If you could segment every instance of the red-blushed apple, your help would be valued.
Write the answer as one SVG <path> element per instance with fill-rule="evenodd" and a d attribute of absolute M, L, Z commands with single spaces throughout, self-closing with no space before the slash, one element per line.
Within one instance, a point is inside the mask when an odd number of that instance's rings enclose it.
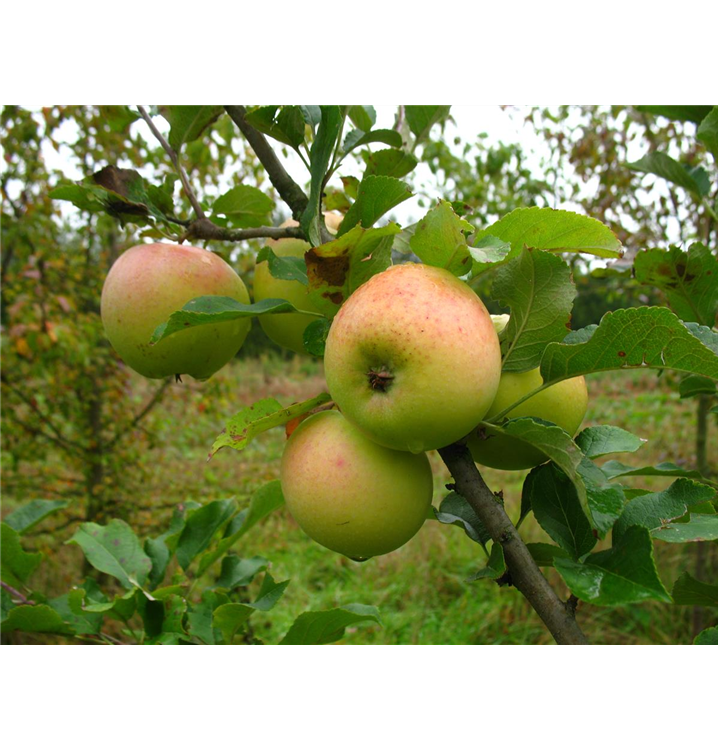
<path fill-rule="evenodd" d="M 295 429 L 287 443 L 281 462 L 281 485 L 288 509 L 303 531 L 321 545 L 353 559 L 361 560 L 393 551 L 408 542 L 420 529 L 429 512 L 433 491 L 432 471 L 426 455 L 395 451 L 376 444 L 358 431 L 338 411 L 325 411 L 310 416 Z"/>
<path fill-rule="evenodd" d="M 506 418 L 535 417 L 557 424 L 573 437 L 585 418 L 588 402 L 587 388 L 583 375 L 556 383 L 523 402 L 507 414 Z M 548 460 L 541 451 L 517 439 L 499 434 L 488 427 L 474 433 L 468 442 L 474 460 L 481 465 L 503 470 L 520 470 L 532 468 Z M 495 400 L 486 415 L 486 419 L 490 419 L 530 392 L 541 386 L 543 382 L 539 368 L 521 373 L 503 372 Z"/>
<path fill-rule="evenodd" d="M 163 243 L 137 245 L 124 252 L 110 270 L 104 284 L 101 300 L 101 315 L 107 338 L 126 365 L 148 378 L 160 378 L 187 374 L 199 380 L 207 379 L 232 359 L 243 343 L 250 328 L 250 318 L 187 328 L 152 346 L 149 342 L 155 329 L 193 298 L 208 295 L 227 296 L 245 304 L 249 304 L 249 295 L 243 282 L 233 269 L 219 256 L 201 248 Z"/>
<path fill-rule="evenodd" d="M 306 286 L 297 281 L 276 279 L 270 274 L 267 260 L 256 264 L 253 285 L 253 295 L 255 302 L 270 298 L 284 299 L 290 302 L 298 309 L 310 312 L 320 312 L 309 298 Z M 298 313 L 259 315 L 259 321 L 266 335 L 278 345 L 296 352 L 306 354 L 306 350 L 303 343 L 303 338 L 305 327 L 318 318 Z M 310 249 L 311 245 L 302 239 L 287 238 L 278 240 L 268 240 L 266 244 L 279 257 L 302 257 Z M 341 215 L 328 212 L 324 214 L 327 229 L 334 234 L 343 219 Z M 283 222 L 282 227 L 298 226 L 297 222 L 291 219 Z"/>
<path fill-rule="evenodd" d="M 496 395 L 501 371 L 501 358 L 498 338 L 484 304 L 470 287 L 444 269 L 413 263 L 393 267 L 374 276 L 353 293 L 338 312 L 329 331 L 325 352 L 325 376 L 332 398 L 348 420 L 378 444 L 398 450 L 420 452 L 443 447 L 467 435 L 485 415 Z"/>

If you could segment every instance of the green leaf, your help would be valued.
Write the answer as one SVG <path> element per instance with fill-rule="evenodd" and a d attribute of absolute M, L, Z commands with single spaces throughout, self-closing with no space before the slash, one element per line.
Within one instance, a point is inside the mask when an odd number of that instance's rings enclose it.
<path fill-rule="evenodd" d="M 250 584 L 258 573 L 265 570 L 270 562 L 265 558 L 258 556 L 243 559 L 235 555 L 228 555 L 222 559 L 221 573 L 220 577 L 217 581 L 217 586 L 222 588 L 231 589 L 241 586 L 246 586 Z"/>
<path fill-rule="evenodd" d="M 509 372 L 524 372 L 535 368 L 539 365 L 547 343 L 562 341 L 565 337 L 576 292 L 567 263 L 561 258 L 548 252 L 524 250 L 519 256 L 497 268 L 491 296 L 503 306 L 512 309 L 508 324 L 500 336 L 503 362 L 502 370 Z"/>
<path fill-rule="evenodd" d="M 598 533 L 600 538 L 604 538 L 623 511 L 626 501 L 626 496 L 624 488 L 617 484 L 612 484 L 602 470 L 588 458 L 584 457 L 579 465 L 578 470 L 585 486 L 593 523 Z"/>
<path fill-rule="evenodd" d="M 331 400 L 331 396 L 326 393 L 322 393 L 312 399 L 284 408 L 273 398 L 262 399 L 251 406 L 244 408 L 235 414 L 226 424 L 224 430 L 215 440 L 209 454 L 210 459 L 219 450 L 224 447 L 230 447 L 236 450 L 244 450 L 247 446 L 256 436 L 269 429 L 283 425 L 292 420 Z"/>
<path fill-rule="evenodd" d="M 49 633 L 70 635 L 74 633 L 72 627 L 64 622 L 60 614 L 47 604 L 32 605 L 20 605 L 10 610 L 7 617 L 0 626 L 0 633 L 15 631 Z"/>
<path fill-rule="evenodd" d="M 648 530 L 642 527 L 635 526 L 628 529 L 618 542 L 610 549 L 592 554 L 582 563 L 567 559 L 555 558 L 555 566 L 573 594 L 583 601 L 602 606 L 615 606 L 636 603 L 651 599 L 671 603 L 671 598 L 658 577 L 653 556 L 652 542 Z"/>
<path fill-rule="evenodd" d="M 478 241 L 485 236 L 493 236 L 511 244 L 511 251 L 506 257 L 506 261 L 518 256 L 524 248 L 561 252 L 587 253 L 601 257 L 616 258 L 622 256 L 622 245 L 613 232 L 598 220 L 567 211 L 548 208 L 531 207 L 516 209 L 475 236 Z M 475 274 L 481 271 L 480 267 L 475 269 Z"/>
<path fill-rule="evenodd" d="M 418 161 L 414 156 L 402 150 L 389 148 L 373 152 L 366 151 L 361 154 L 366 164 L 365 177 L 371 175 L 384 175 L 396 178 L 401 178 L 409 174 L 416 168 Z"/>
<path fill-rule="evenodd" d="M 103 619 L 103 614 L 84 612 L 82 608 L 85 597 L 85 591 L 81 588 L 76 588 L 61 596 L 50 600 L 46 603 L 55 610 L 66 624 L 77 634 L 99 634 Z"/>
<path fill-rule="evenodd" d="M 12 528 L 20 534 L 24 534 L 45 518 L 59 510 L 68 506 L 68 502 L 63 500 L 51 501 L 53 500 L 32 500 L 6 516 L 3 522 Z"/>
<path fill-rule="evenodd" d="M 451 491 L 442 501 L 438 510 L 434 508 L 430 509 L 440 523 L 454 525 L 463 528 L 467 536 L 473 541 L 484 546 L 490 541 L 491 537 L 480 519 L 466 499 L 456 492 Z"/>
<path fill-rule="evenodd" d="M 553 567 L 556 558 L 568 558 L 570 554 L 561 548 L 547 543 L 526 543 L 527 547 L 537 565 L 541 567 Z"/>
<path fill-rule="evenodd" d="M 186 571 L 194 558 L 207 548 L 215 534 L 226 525 L 236 511 L 236 504 L 233 499 L 215 501 L 189 513 L 177 545 L 176 557 L 182 568 Z"/>
<path fill-rule="evenodd" d="M 246 119 L 254 128 L 280 142 L 290 146 L 296 150 L 304 142 L 305 132 L 304 128 L 306 115 L 311 115 L 316 108 L 302 108 L 298 106 L 287 106 L 279 108 L 275 105 L 258 107 L 247 112 Z"/>
<path fill-rule="evenodd" d="M 1 571 L 2 579 L 10 584 L 25 583 L 43 560 L 43 553 L 28 553 L 23 550 L 18 532 L 3 521 L 0 532 L 0 542 L 2 554 Z"/>
<path fill-rule="evenodd" d="M 653 537 L 664 542 L 679 543 L 700 542 L 718 540 L 718 514 L 707 514 L 691 513 L 687 522 L 670 523 L 652 532 Z"/>
<path fill-rule="evenodd" d="M 450 105 L 405 105 L 404 110 L 406 120 L 412 133 L 416 136 L 415 146 L 427 139 L 433 126 L 443 121 L 448 117 L 450 110 Z"/>
<path fill-rule="evenodd" d="M 286 300 L 269 298 L 250 304 L 241 303 L 233 298 L 212 295 L 195 298 L 184 305 L 181 311 L 174 312 L 166 322 L 157 326 L 149 343 L 156 344 L 172 335 L 189 327 L 204 325 L 215 325 L 222 322 L 265 314 L 273 314 L 298 311 L 296 307 Z"/>
<path fill-rule="evenodd" d="M 305 612 L 296 619 L 288 632 L 282 640 L 279 645 L 321 645 L 335 642 L 343 638 L 347 627 L 362 622 L 372 621 L 381 624 L 378 611 L 375 607 L 361 604 L 350 604 L 343 607 L 323 611 Z"/>
<path fill-rule="evenodd" d="M 630 169 L 637 172 L 650 174 L 660 177 L 699 196 L 701 195 L 700 186 L 683 165 L 676 161 L 666 154 L 657 151 L 653 151 L 637 161 L 625 165 Z"/>
<path fill-rule="evenodd" d="M 317 105 L 299 105 L 299 108 L 304 118 L 305 123 L 309 125 L 313 132 L 316 127 L 321 121 L 321 108 Z"/>
<path fill-rule="evenodd" d="M 148 578 L 148 587 L 153 591 L 163 580 L 172 552 L 176 549 L 176 545 L 185 522 L 186 513 L 190 510 L 201 507 L 198 503 L 183 503 L 175 508 L 167 531 L 158 537 L 145 539 L 144 550 L 153 565 Z M 156 590 L 152 595 L 157 596 Z"/>
<path fill-rule="evenodd" d="M 600 371 L 640 368 L 669 369 L 718 379 L 718 355 L 693 333 L 668 309 L 659 307 L 640 307 L 607 312 L 588 340 L 583 343 L 567 344 L 552 343 L 548 345 L 541 362 L 541 373 L 545 387 L 561 380 Z M 709 337 L 705 336 L 705 340 L 710 343 Z"/>
<path fill-rule="evenodd" d="M 467 579 L 468 582 L 487 578 L 496 580 L 506 573 L 506 565 L 502 546 L 495 542 L 492 545 L 491 552 L 486 567 L 474 574 Z"/>
<path fill-rule="evenodd" d="M 645 494 L 630 500 L 615 525 L 613 531 L 614 540 L 622 535 L 632 526 L 637 525 L 645 527 L 651 531 L 658 530 L 669 522 L 683 516 L 690 506 L 712 499 L 716 493 L 712 488 L 689 479 L 679 478 L 666 489 L 661 491 Z"/>
<path fill-rule="evenodd" d="M 679 382 L 679 390 L 680 398 L 689 398 L 704 394 L 709 395 L 715 395 L 718 391 L 716 383 L 711 379 L 696 375 L 688 375 Z"/>
<path fill-rule="evenodd" d="M 505 241 L 491 235 L 484 235 L 468 247 L 473 262 L 472 267 L 472 271 L 474 275 L 479 274 L 491 267 L 495 263 L 499 263 L 503 262 L 511 251 L 511 244 Z"/>
<path fill-rule="evenodd" d="M 305 263 L 303 258 L 290 256 L 278 257 L 270 247 L 266 246 L 258 253 L 256 263 L 267 261 L 270 274 L 273 278 L 291 281 L 296 281 L 306 286 L 308 282 Z"/>
<path fill-rule="evenodd" d="M 179 151 L 184 143 L 195 140 L 200 137 L 207 127 L 217 120 L 223 113 L 223 106 L 172 105 L 160 107 L 160 112 L 170 124 L 170 131 L 168 140 L 170 145 L 175 151 Z"/>
<path fill-rule="evenodd" d="M 252 496 L 248 507 L 236 515 L 231 521 L 225 532 L 225 536 L 215 549 L 205 554 L 199 564 L 198 575 L 202 575 L 212 564 L 221 557 L 244 535 L 261 520 L 284 504 L 284 499 L 281 488 L 281 483 L 278 479 L 261 486 Z"/>
<path fill-rule="evenodd" d="M 601 425 L 585 428 L 576 436 L 575 442 L 587 458 L 592 459 L 614 453 L 635 452 L 647 441 L 621 428 L 609 425 Z"/>
<path fill-rule="evenodd" d="M 718 645 L 718 627 L 713 627 L 703 630 L 694 640 L 694 645 Z"/>
<path fill-rule="evenodd" d="M 247 604 L 229 603 L 220 606 L 214 610 L 212 618 L 212 627 L 220 630 L 225 644 L 232 644 L 233 638 L 241 627 L 243 627 L 250 617 L 254 612 L 253 608 Z"/>
<path fill-rule="evenodd" d="M 397 148 L 401 148 L 403 141 L 401 136 L 398 132 L 393 130 L 381 129 L 370 131 L 365 131 L 361 129 L 355 129 L 348 133 L 342 146 L 342 152 L 347 153 L 358 147 L 372 143 L 382 143 Z"/>
<path fill-rule="evenodd" d="M 536 520 L 551 538 L 574 557 L 578 559 L 589 553 L 596 543 L 591 525 L 581 506 L 575 486 L 567 476 L 551 463 L 534 468 L 527 476 L 522 491 L 527 495 Z"/>
<path fill-rule="evenodd" d="M 6 589 L 2 588 L 0 591 L 0 622 L 6 619 L 10 610 L 17 606 L 12 600 L 12 598 Z"/>
<path fill-rule="evenodd" d="M 687 252 L 683 252 L 677 247 L 672 247 L 668 250 L 652 249 L 638 253 L 634 261 L 634 273 L 636 280 L 643 284 L 652 285 L 662 290 L 666 295 L 668 303 L 679 318 L 684 321 L 695 321 L 702 325 L 710 326 L 714 325 L 718 308 L 718 260 L 708 248 L 701 243 L 693 243 Z"/>
<path fill-rule="evenodd" d="M 309 281 L 309 298 L 327 317 L 333 317 L 343 302 L 360 286 L 374 275 L 388 268 L 391 263 L 391 249 L 394 235 L 401 231 L 397 224 L 391 223 L 383 227 L 368 229 L 356 226 L 341 237 L 308 251 L 305 256 Z"/>
<path fill-rule="evenodd" d="M 376 112 L 373 106 L 369 105 L 352 105 L 348 111 L 348 116 L 352 123 L 359 129 L 365 132 L 369 132 L 376 122 Z"/>
<path fill-rule="evenodd" d="M 410 248 L 425 264 L 447 269 L 456 276 L 463 276 L 471 270 L 472 261 L 465 234 L 473 231 L 472 225 L 458 216 L 448 201 L 441 200 L 419 223 L 409 241 Z"/>
<path fill-rule="evenodd" d="M 274 202 L 260 190 L 248 185 L 237 185 L 216 199 L 212 206 L 213 215 L 220 215 L 225 216 L 233 227 L 245 228 L 250 227 L 259 227 L 270 223 L 270 215 L 274 208 Z"/>
<path fill-rule="evenodd" d="M 320 357 L 324 356 L 326 341 L 331 325 L 331 321 L 327 319 L 319 319 L 309 324 L 305 329 L 303 335 L 303 342 L 305 350 L 310 354 L 314 356 Z"/>
<path fill-rule="evenodd" d="M 647 112 L 655 115 L 659 115 L 671 120 L 686 121 L 698 124 L 711 112 L 711 107 L 702 105 L 641 105 L 636 107 L 637 111 Z"/>
<path fill-rule="evenodd" d="M 616 460 L 612 460 L 603 464 L 601 469 L 606 476 L 611 479 L 627 476 L 653 476 L 676 477 L 683 477 L 691 479 L 702 479 L 701 475 L 698 471 L 689 469 L 684 469 L 671 462 L 663 462 L 654 466 L 636 467 L 629 466 Z"/>
<path fill-rule="evenodd" d="M 340 134 L 343 120 L 340 107 L 335 105 L 321 106 L 322 118 L 310 150 L 310 169 L 311 175 L 310 192 L 307 206 L 301 218 L 301 225 L 310 244 L 315 247 L 321 244 L 321 240 L 319 228 L 319 220 L 324 180 L 329 168 L 335 145 Z"/>
<path fill-rule="evenodd" d="M 288 580 L 277 583 L 268 571 L 264 576 L 261 588 L 256 600 L 250 606 L 255 609 L 261 611 L 268 611 L 272 609 L 281 597 L 284 591 L 291 581 Z"/>
<path fill-rule="evenodd" d="M 704 583 L 691 576 L 688 572 L 684 572 L 675 582 L 672 593 L 673 600 L 676 605 L 701 606 L 718 607 L 718 586 Z"/>
<path fill-rule="evenodd" d="M 212 624 L 214 610 L 223 605 L 229 603 L 229 597 L 223 593 L 211 590 L 204 590 L 201 603 L 192 605 L 192 609 L 187 616 L 187 632 L 207 644 L 214 645 L 220 641 L 221 634 L 219 630 L 214 628 Z"/>
<path fill-rule="evenodd" d="M 718 162 L 718 106 L 714 106 L 701 122 L 698 128 L 696 135 L 697 139 L 703 143 L 707 150 L 711 152 Z"/>
<path fill-rule="evenodd" d="M 365 228 L 371 227 L 381 216 L 413 195 L 412 191 L 407 184 L 393 177 L 368 175 L 360 183 L 356 200 L 347 213 L 342 223 L 337 236 L 341 237 L 358 224 Z"/>

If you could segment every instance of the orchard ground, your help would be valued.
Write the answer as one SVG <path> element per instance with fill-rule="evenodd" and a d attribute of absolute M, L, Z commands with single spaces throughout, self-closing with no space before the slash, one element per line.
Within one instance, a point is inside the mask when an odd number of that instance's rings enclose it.
<path fill-rule="evenodd" d="M 268 616 L 258 612 L 253 620 L 254 636 L 276 644 L 298 614 L 307 609 L 325 609 L 354 602 L 379 606 L 384 626 L 349 628 L 344 644 L 413 644 L 552 643 L 552 638 L 526 600 L 514 589 L 500 589 L 493 581 L 465 581 L 485 563 L 483 551 L 458 528 L 428 521 L 416 537 L 396 552 L 359 565 L 310 541 L 284 509 L 267 517 L 232 550 L 242 557 L 260 555 L 270 560 L 275 580 L 292 579 L 279 605 Z M 262 434 L 242 453 L 224 448 L 208 463 L 206 454 L 228 415 L 269 395 L 287 404 L 309 398 L 325 389 L 320 363 L 298 355 L 290 360 L 264 354 L 260 358 L 236 360 L 203 385 L 190 379 L 173 387 L 157 411 L 132 500 L 125 500 L 120 512 L 144 536 L 162 528 L 176 503 L 193 500 L 203 503 L 233 496 L 242 503 L 265 482 L 277 478 L 286 435 L 281 427 Z M 637 466 L 669 460 L 691 469 L 694 465 L 695 403 L 681 400 L 665 374 L 659 378 L 653 370 L 588 375 L 589 409 L 583 426 L 610 423 L 650 439 L 637 454 L 609 456 Z M 667 607 L 657 602 L 609 609 L 581 603 L 577 618 L 594 643 L 691 643 L 691 607 Z M 36 549 L 50 554 L 30 584 L 50 596 L 62 594 L 81 577 L 82 559 L 79 548 L 60 545 L 73 534 L 71 524 L 51 535 L 41 533 L 54 525 L 49 519 L 26 537 L 28 551 Z M 62 488 L 57 482 L 42 486 L 43 478 L 52 476 L 52 454 L 43 462 L 27 460 L 19 472 L 3 472 L 3 514 L 8 513 L 19 503 L 37 497 L 55 498 Z M 482 472 L 493 491 L 503 490 L 508 513 L 516 521 L 524 473 L 486 469 Z M 689 546 L 655 544 L 664 583 L 670 589 L 677 575 L 692 566 Z M 443 486 L 451 479 L 436 452 L 431 452 L 436 506 L 447 492 Z M 132 398 L 141 405 L 156 383 L 133 375 Z M 531 517 L 521 528 L 526 541 L 550 541 Z M 5 640 L 18 643 L 63 642 L 60 637 L 13 634 Z M 544 569 L 552 585 L 566 598 L 567 589 L 554 569 Z M 669 485 L 670 479 L 640 478 L 641 485 L 655 490 Z M 21 488 L 23 481 L 34 484 L 33 495 Z"/>

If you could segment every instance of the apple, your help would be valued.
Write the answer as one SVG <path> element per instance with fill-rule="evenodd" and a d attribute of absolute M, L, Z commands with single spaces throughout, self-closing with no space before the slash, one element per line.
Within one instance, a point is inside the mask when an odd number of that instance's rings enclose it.
<path fill-rule="evenodd" d="M 408 542 L 420 529 L 429 512 L 433 491 L 432 473 L 426 454 L 414 454 L 387 449 L 370 440 L 353 427 L 337 410 L 316 413 L 300 423 L 288 440 L 281 462 L 281 485 L 288 509 L 303 531 L 322 546 L 356 560 L 362 560 L 393 551 Z"/>
<path fill-rule="evenodd" d="M 310 312 L 319 312 L 318 308 L 309 299 L 306 286 L 297 281 L 279 280 L 270 275 L 267 260 L 257 264 L 255 268 L 253 286 L 253 295 L 255 302 L 269 298 L 284 299 L 292 303 L 296 308 Z M 277 344 L 298 353 L 306 354 L 303 342 L 304 331 L 309 323 L 318 318 L 298 313 L 259 315 L 260 324 L 266 335 Z M 278 257 L 302 257 L 310 249 L 311 245 L 302 239 L 287 238 L 278 240 L 268 240 L 267 244 Z M 344 216 L 329 212 L 324 214 L 326 226 L 330 232 L 336 233 Z M 298 226 L 297 222 L 291 219 L 284 222 L 281 227 Z"/>
<path fill-rule="evenodd" d="M 507 418 L 536 417 L 557 424 L 572 436 L 577 432 L 586 413 L 588 401 L 587 387 L 583 375 L 558 382 L 525 401 L 507 414 Z M 474 432 L 468 442 L 474 460 L 479 464 L 497 469 L 512 470 L 529 469 L 548 460 L 542 452 L 517 439 L 498 434 L 490 427 Z M 544 383 L 538 368 L 522 373 L 503 372 L 495 399 L 486 415 L 489 419 Z"/>
<path fill-rule="evenodd" d="M 353 293 L 338 312 L 329 331 L 325 352 L 325 378 L 332 398 L 348 420 L 374 441 L 389 448 L 417 453 L 443 447 L 468 435 L 491 406 L 499 384 L 501 365 L 500 345 L 490 317 L 483 303 L 470 287 L 444 269 L 413 263 L 393 267 L 374 276 Z"/>
<path fill-rule="evenodd" d="M 189 328 L 151 346 L 149 342 L 156 327 L 194 298 L 207 295 L 226 296 L 248 304 L 249 296 L 244 283 L 232 268 L 216 254 L 197 247 L 162 243 L 140 245 L 130 248 L 113 264 L 103 286 L 101 301 L 101 316 L 107 337 L 115 350 L 128 366 L 150 379 L 187 374 L 199 380 L 207 379 L 233 358 L 243 343 L 251 325 L 249 318 Z"/>

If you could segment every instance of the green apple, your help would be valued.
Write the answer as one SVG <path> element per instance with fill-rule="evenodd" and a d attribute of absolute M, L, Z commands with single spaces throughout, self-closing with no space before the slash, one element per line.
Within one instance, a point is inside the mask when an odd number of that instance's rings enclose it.
<path fill-rule="evenodd" d="M 281 485 L 288 509 L 303 531 L 321 545 L 354 559 L 361 560 L 393 551 L 408 542 L 420 529 L 429 512 L 433 490 L 432 472 L 426 455 L 395 451 L 378 445 L 360 433 L 338 411 L 323 411 L 309 417 L 296 428 L 287 443 L 281 462 Z"/>
<path fill-rule="evenodd" d="M 151 346 L 149 342 L 156 327 L 194 298 L 207 295 L 227 296 L 245 304 L 249 304 L 249 295 L 243 282 L 233 269 L 217 255 L 198 247 L 161 243 L 137 245 L 123 253 L 113 265 L 104 283 L 101 300 L 101 315 L 107 338 L 126 365 L 148 378 L 159 378 L 187 374 L 199 380 L 207 379 L 233 358 L 243 343 L 250 328 L 249 318 L 189 328 Z"/>
<path fill-rule="evenodd" d="M 318 308 L 311 302 L 307 293 L 307 287 L 300 282 L 276 279 L 270 274 L 267 260 L 257 264 L 254 271 L 253 294 L 255 302 L 270 298 L 284 299 L 290 302 L 298 309 L 310 312 L 319 312 Z M 260 324 L 266 335 L 278 345 L 296 352 L 306 354 L 303 339 L 304 331 L 309 324 L 318 318 L 298 313 L 259 315 Z M 279 240 L 268 240 L 266 244 L 279 257 L 302 257 L 312 247 L 305 240 L 287 238 Z M 329 232 L 336 232 L 344 216 L 332 213 L 325 213 L 325 222 Z M 299 226 L 295 220 L 288 220 L 280 226 Z"/>
<path fill-rule="evenodd" d="M 329 392 L 347 419 L 374 441 L 389 448 L 419 452 L 443 447 L 466 436 L 484 416 L 494 399 L 500 379 L 501 359 L 499 342 L 490 317 L 483 303 L 470 287 L 446 270 L 422 264 L 406 264 L 392 267 L 374 276 L 352 294 L 337 314 L 330 329 L 325 348 L 325 374 Z"/>
<path fill-rule="evenodd" d="M 583 375 L 558 382 L 525 401 L 507 414 L 507 418 L 536 417 L 557 424 L 572 436 L 577 432 L 586 413 L 588 401 L 587 387 Z M 547 457 L 537 449 L 517 439 L 497 434 L 491 427 L 474 432 L 468 443 L 474 460 L 479 464 L 497 469 L 512 470 L 528 469 L 546 461 Z M 486 415 L 488 420 L 543 384 L 539 368 L 521 373 L 503 372 L 495 399 Z"/>

